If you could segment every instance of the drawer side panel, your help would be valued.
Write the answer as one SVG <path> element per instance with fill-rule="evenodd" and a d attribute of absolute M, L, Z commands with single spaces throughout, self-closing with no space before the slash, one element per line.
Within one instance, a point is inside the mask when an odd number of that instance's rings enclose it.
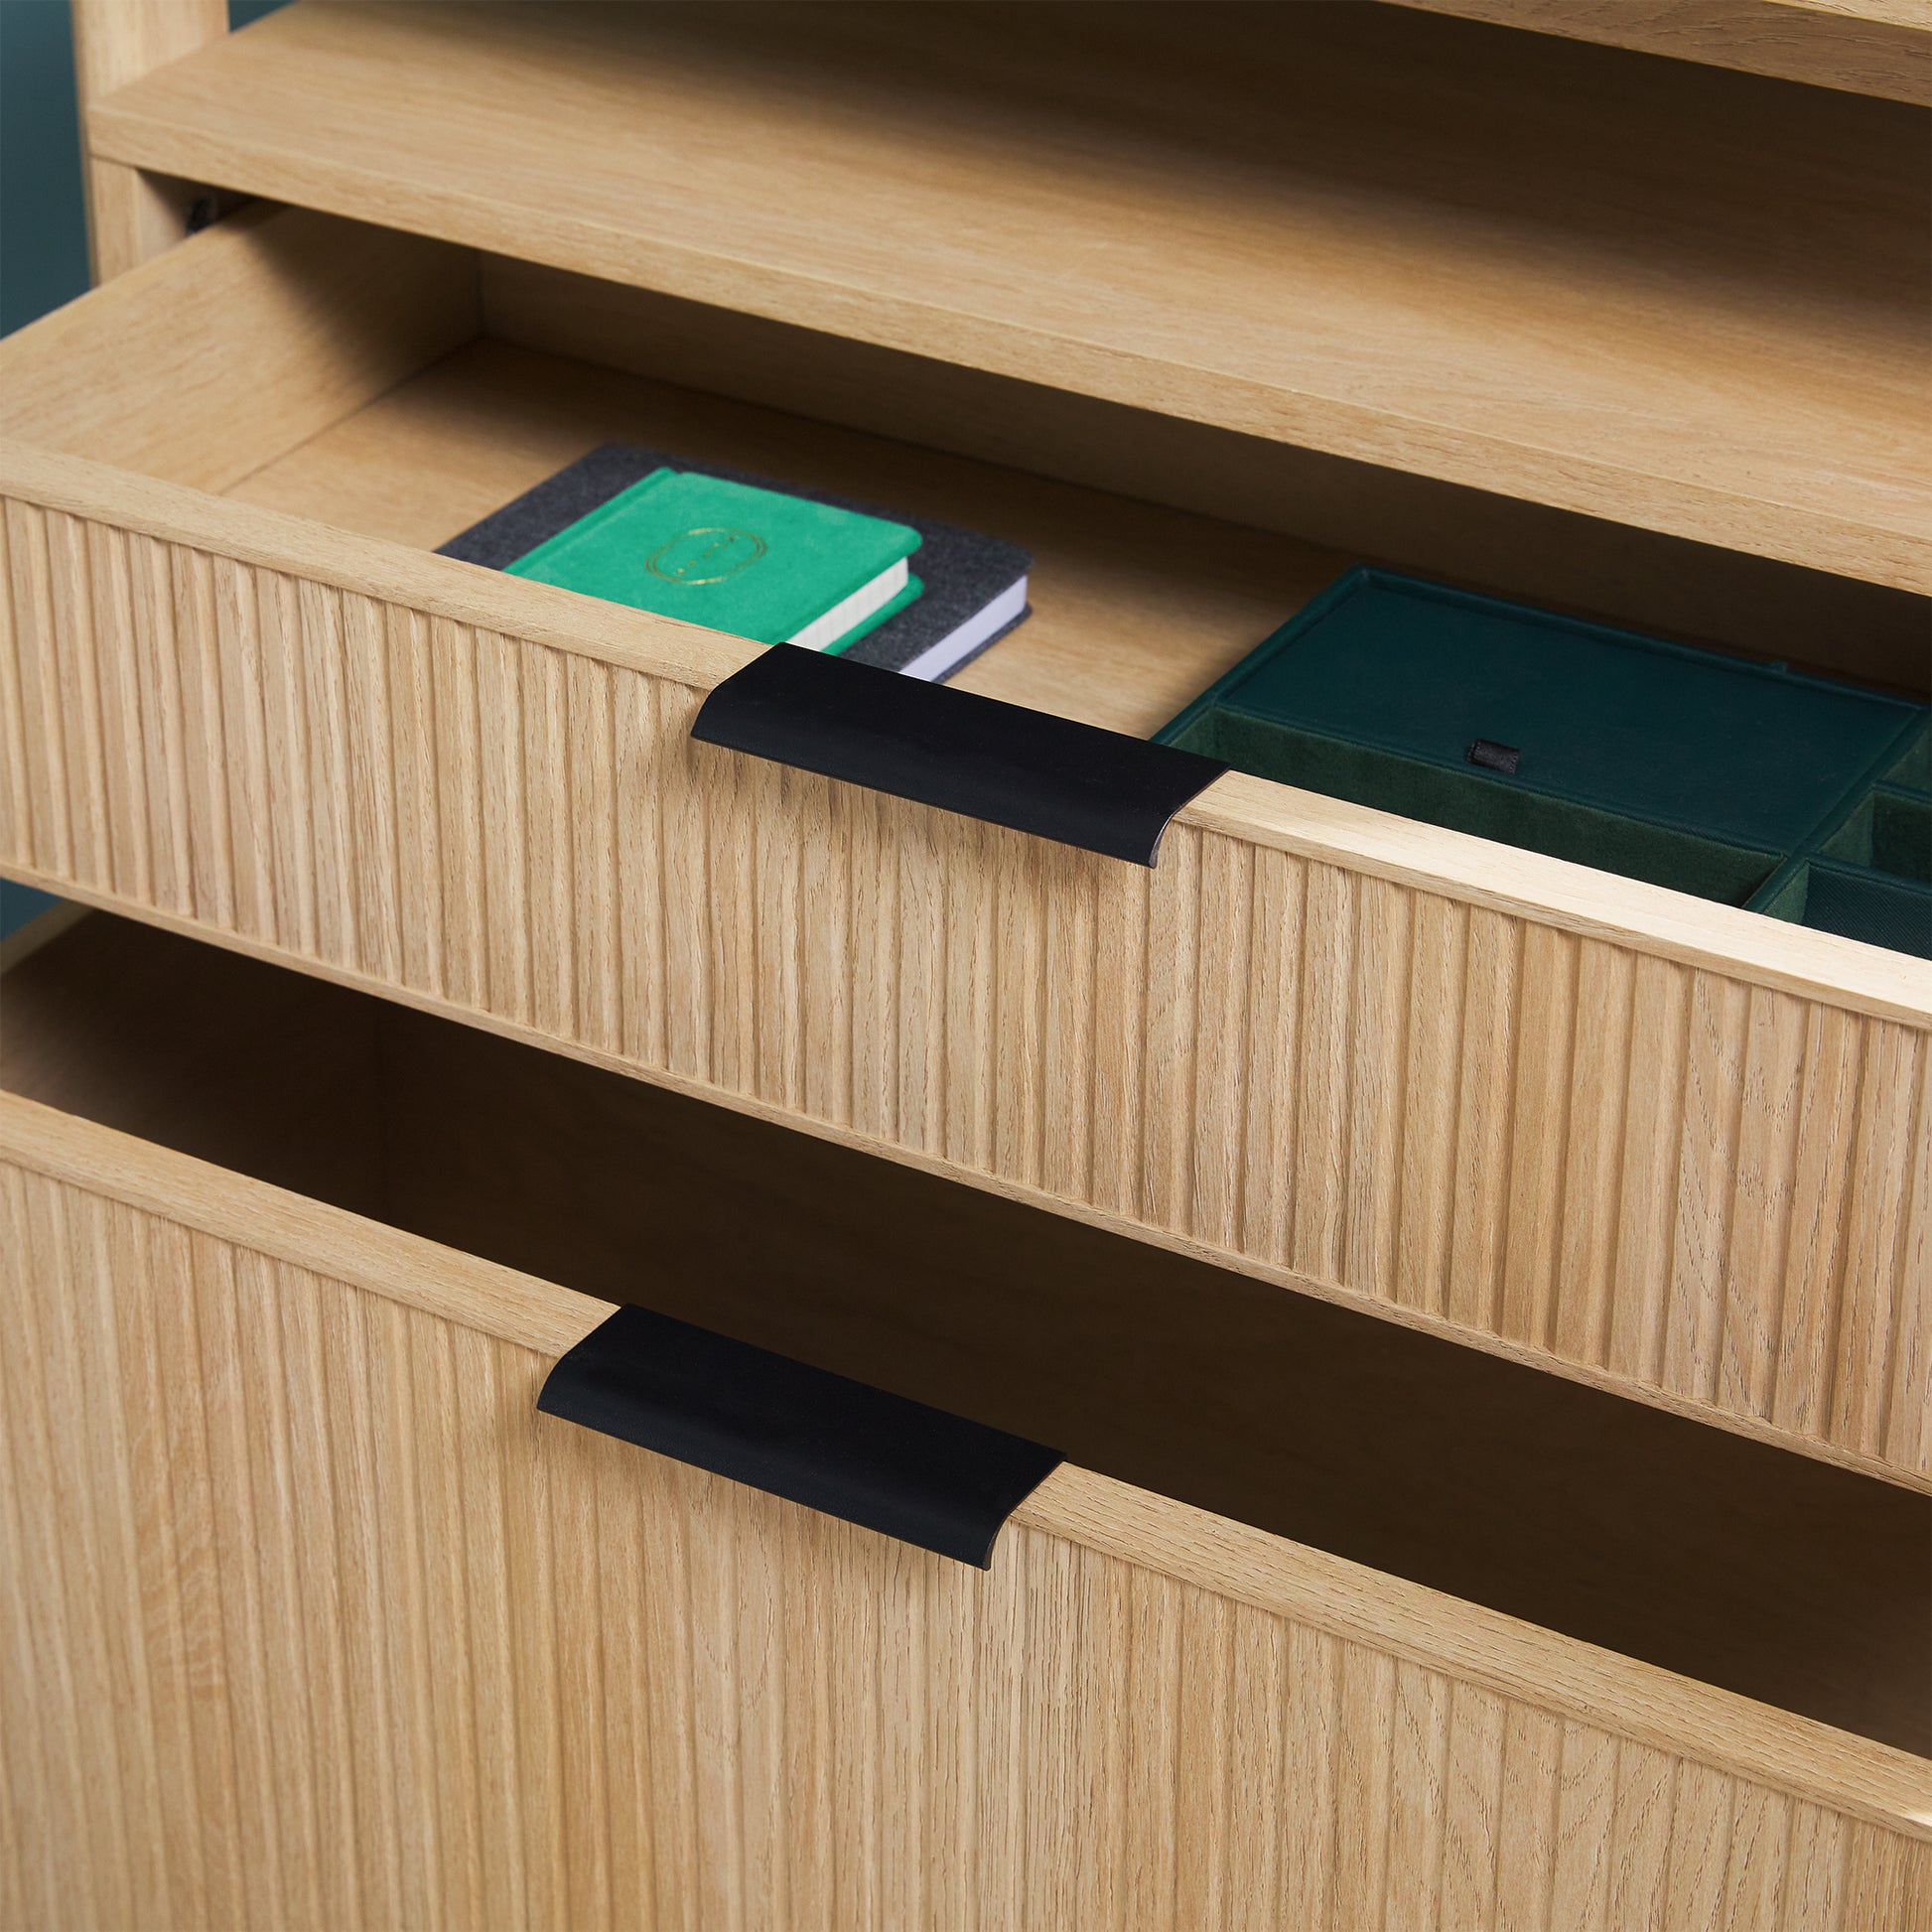
<path fill-rule="evenodd" d="M 689 742 L 699 691 L 683 682 L 17 499 L 9 503 L 0 862 L 16 873 L 857 1142 L 1842 1460 L 1932 1487 L 1924 1311 L 1926 1031 L 1538 917 L 1180 821 L 1153 873 Z"/>
<path fill-rule="evenodd" d="M 496 1925 L 1134 1928 L 1405 1925 L 1923 1927 L 1928 1845 L 1315 1624 L 1245 1602 L 1037 1525 L 1015 1525 L 982 1574 L 535 1414 L 545 1355 L 18 1166 L 0 1165 L 0 1901 L 14 1926 L 167 1923 L 487 1927 Z"/>

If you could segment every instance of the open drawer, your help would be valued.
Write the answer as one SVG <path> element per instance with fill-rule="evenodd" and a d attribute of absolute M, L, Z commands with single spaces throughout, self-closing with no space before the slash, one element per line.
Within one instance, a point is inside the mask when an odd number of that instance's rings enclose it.
<path fill-rule="evenodd" d="M 1823 1456 L 1932 1487 L 1928 969 L 1903 956 L 1263 780 L 1223 777 L 1178 816 L 1150 871 L 700 745 L 686 736 L 704 692 L 752 659 L 753 646 L 428 554 L 475 519 L 612 436 L 684 449 L 985 526 L 1034 550 L 1035 618 L 960 679 L 969 689 L 1147 736 L 1350 561 L 1279 532 L 1297 454 L 1277 446 L 307 212 L 253 210 L 221 224 L 0 345 L 10 646 L 0 656 L 0 863 L 9 875 L 486 1027 Z M 1900 594 L 1530 509 L 1484 502 L 1492 588 L 1572 601 L 1613 619 L 1790 649 L 1779 623 L 1844 642 L 1844 669 L 1898 675 Z M 1360 547 L 1441 570 L 1404 550 L 1409 483 Z M 1107 481 L 1195 509 L 1102 493 Z"/>
<path fill-rule="evenodd" d="M 1403 1924 L 1920 1929 L 1932 1921 L 1932 1664 L 1924 1650 L 1932 1511 L 1905 1490 L 1248 1282 L 1238 1276 L 277 968 L 96 915 L 10 973 L 0 1115 L 1 1608 L 0 1756 L 7 1791 L 0 1914 L 7 1924 L 724 1925 L 1135 1927 Z M 549 1363 L 611 1312 L 579 1288 L 647 1305 L 1066 1449 L 976 1571 L 535 1412 Z"/>

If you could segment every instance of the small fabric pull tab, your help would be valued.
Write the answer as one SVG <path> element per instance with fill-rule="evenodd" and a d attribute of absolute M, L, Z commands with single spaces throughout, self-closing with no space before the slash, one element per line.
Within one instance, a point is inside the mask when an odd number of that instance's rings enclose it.
<path fill-rule="evenodd" d="M 1518 769 L 1520 751 L 1516 748 L 1485 739 L 1477 739 L 1467 748 L 1466 759 L 1470 764 L 1515 776 Z"/>

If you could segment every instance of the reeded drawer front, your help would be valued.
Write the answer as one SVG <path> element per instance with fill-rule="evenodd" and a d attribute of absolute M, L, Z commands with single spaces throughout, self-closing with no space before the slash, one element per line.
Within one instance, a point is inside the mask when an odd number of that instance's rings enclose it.
<path fill-rule="evenodd" d="M 823 1132 L 1922 1486 L 1932 1482 L 1926 985 L 1919 963 L 1250 778 L 1225 778 L 1180 816 L 1153 873 L 689 743 L 702 694 L 745 660 L 748 646 L 86 460 L 100 455 L 208 487 L 292 492 L 281 437 L 319 434 L 311 487 L 353 521 L 356 449 L 417 444 L 454 468 L 438 427 L 455 383 L 383 402 L 395 379 L 486 322 L 460 299 L 476 258 L 382 235 L 386 310 L 369 311 L 366 230 L 298 213 L 212 231 L 10 342 L 0 371 L 47 450 L 9 450 L 0 858 L 9 873 Z M 111 386 L 123 337 L 193 325 L 201 354 L 267 330 L 270 363 L 304 354 L 289 304 L 353 317 L 329 376 L 250 458 L 218 392 L 196 405 L 221 424 L 203 439 L 165 359 L 150 373 L 157 423 L 117 430 L 71 359 Z"/>
<path fill-rule="evenodd" d="M 10 1925 L 550 1925 L 1148 1927 L 1488 1923 L 1837 1928 L 1927 1924 L 1926 1764 L 1073 1468 L 1023 1505 L 983 1574 L 535 1414 L 549 1360 L 605 1314 L 607 1306 L 9 1096 L 0 1099 L 0 1238 L 8 1502 L 0 1527 L 10 1638 L 0 1676 L 10 1857 L 0 1863 L 0 1910 Z"/>

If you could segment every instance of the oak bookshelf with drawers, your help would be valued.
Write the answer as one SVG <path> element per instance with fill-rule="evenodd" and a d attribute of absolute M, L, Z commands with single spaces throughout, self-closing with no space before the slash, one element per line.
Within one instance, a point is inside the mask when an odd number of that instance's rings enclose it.
<path fill-rule="evenodd" d="M 1932 969 L 1904 955 L 1235 772 L 1180 811 L 1150 870 L 690 741 L 696 708 L 756 647 L 433 555 L 439 544 L 598 443 L 624 437 L 977 525 L 1033 551 L 1035 617 L 962 674 L 962 688 L 1145 738 L 1355 561 L 1924 695 L 1932 458 L 1925 368 L 1929 32 L 1905 13 L 1740 0 L 1658 27 L 1656 9 L 1171 5 L 293 6 L 230 36 L 213 9 L 75 0 L 99 287 L 0 345 L 9 646 L 0 656 L 0 871 L 89 906 L 545 1053 L 951 1185 L 983 1215 L 1035 1210 L 1426 1341 L 1662 1411 L 1868 1491 L 1932 1492 Z M 1932 1910 L 1932 1772 L 1911 1747 L 1610 1651 L 1107 1476 L 1066 1469 L 1023 1509 L 986 1580 L 532 1414 L 533 1375 L 595 1321 L 612 1285 L 428 1245 L 379 1186 L 350 1198 L 247 1165 L 259 1118 L 197 1151 L 172 1100 L 116 1113 L 110 1060 L 70 1015 L 4 1107 L 19 1314 L 40 1365 L 11 1391 L 16 1703 L 72 1787 L 8 1766 L 24 1923 L 107 1922 L 168 1863 L 172 1922 L 1156 1923 L 1358 1923 L 1372 1893 L 1421 1922 L 1600 1923 L 1653 1922 L 1859 1925 Z M 88 1567 L 48 1584 L 64 1494 L 88 1497 Z M 272 1766 L 278 1696 L 304 1701 L 310 1768 Z M 243 1564 L 235 1544 L 321 1509 L 331 1530 Z M 589 1539 L 599 1584 L 579 1598 L 557 1569 Z M 88 1439 L 62 1389 L 123 1418 Z M 416 1795 L 435 1785 L 436 1850 L 417 1846 Z"/>

